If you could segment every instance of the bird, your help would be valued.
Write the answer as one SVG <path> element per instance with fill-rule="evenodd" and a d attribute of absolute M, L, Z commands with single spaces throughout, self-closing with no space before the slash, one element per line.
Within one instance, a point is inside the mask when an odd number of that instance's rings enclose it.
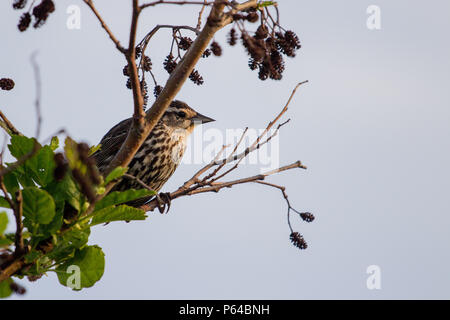
<path fill-rule="evenodd" d="M 216 120 L 198 113 L 185 102 L 178 100 L 173 100 L 165 112 L 136 153 L 129 164 L 127 174 L 138 179 L 134 179 L 122 178 L 114 187 L 111 191 L 124 191 L 130 189 L 142 189 L 141 181 L 157 193 L 173 174 L 178 166 L 181 160 L 186 148 L 187 139 L 196 126 L 211 122 Z M 127 136 L 132 123 L 132 118 L 128 118 L 120 122 L 109 130 L 100 141 L 100 149 L 95 152 L 92 156 L 95 160 L 100 173 L 104 174 L 106 169 L 121 147 Z M 152 195 L 132 201 L 125 204 L 135 207 L 139 207 L 152 199 Z M 162 200 L 158 197 L 158 201 Z"/>

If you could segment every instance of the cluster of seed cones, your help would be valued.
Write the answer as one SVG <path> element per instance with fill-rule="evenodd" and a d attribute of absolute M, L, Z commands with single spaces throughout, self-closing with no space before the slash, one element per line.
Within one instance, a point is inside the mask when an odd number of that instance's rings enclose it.
<path fill-rule="evenodd" d="M 34 18 L 33 27 L 38 28 L 42 26 L 46 22 L 49 15 L 55 11 L 55 3 L 51 0 L 41 0 L 39 4 L 35 5 L 33 1 L 28 11 L 24 12 L 20 18 L 18 25 L 18 29 L 22 32 L 28 29 L 28 28 Z M 13 4 L 13 9 L 20 10 L 24 9 L 27 3 L 27 0 L 15 0 Z"/>

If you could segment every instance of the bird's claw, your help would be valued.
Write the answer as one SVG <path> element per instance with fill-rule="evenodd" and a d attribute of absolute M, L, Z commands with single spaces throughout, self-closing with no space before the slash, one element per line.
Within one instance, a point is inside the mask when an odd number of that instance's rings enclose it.
<path fill-rule="evenodd" d="M 156 200 L 159 212 L 162 214 L 165 213 L 167 214 L 168 213 L 170 209 L 171 201 L 170 193 L 160 193 L 156 195 Z M 166 207 L 167 204 L 167 211 L 165 211 Z"/>

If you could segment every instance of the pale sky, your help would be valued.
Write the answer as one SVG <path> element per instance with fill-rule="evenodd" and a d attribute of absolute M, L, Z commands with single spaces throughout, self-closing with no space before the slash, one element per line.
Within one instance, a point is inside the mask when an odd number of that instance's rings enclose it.
<path fill-rule="evenodd" d="M 223 46 L 223 57 L 203 59 L 197 67 L 206 81 L 200 88 L 188 81 L 177 97 L 217 121 L 208 126 L 223 131 L 247 127 L 261 129 L 280 110 L 297 82 L 309 80 L 297 93 L 285 118 L 293 119 L 281 131 L 279 139 L 280 166 L 300 159 L 309 169 L 292 171 L 266 180 L 286 186 L 290 201 L 297 209 L 314 213 L 317 219 L 309 225 L 293 218 L 294 228 L 302 233 L 310 246 L 303 252 L 291 245 L 286 220 L 286 204 L 279 191 L 255 184 L 237 186 L 216 194 L 204 194 L 174 200 L 169 214 L 150 213 L 145 222 L 117 223 L 93 229 L 89 244 L 99 244 L 107 255 L 104 277 L 92 288 L 76 292 L 60 285 L 54 273 L 34 283 L 20 281 L 29 291 L 22 299 L 399 299 L 448 299 L 450 295 L 450 199 L 448 195 L 450 186 L 450 90 L 450 45 L 448 40 L 450 3 L 444 0 L 425 1 L 387 0 L 307 1 L 279 0 L 282 25 L 297 32 L 303 46 L 295 59 L 288 59 L 283 81 L 261 81 L 247 67 L 247 56 L 241 46 L 229 47 L 224 41 L 228 28 L 215 37 Z M 109 128 L 132 113 L 132 93 L 126 89 L 122 69 L 125 62 L 85 5 L 79 0 L 59 0 L 56 12 L 40 30 L 30 30 L 22 34 L 15 28 L 20 14 L 11 9 L 11 1 L 0 2 L 1 20 L 0 76 L 14 78 L 17 87 L 11 92 L 0 91 L 0 108 L 20 130 L 31 135 L 35 132 L 34 85 L 30 56 L 37 49 L 42 78 L 43 139 L 63 127 L 76 139 L 96 144 Z M 199 7 L 161 6 L 144 12 L 139 27 L 139 39 L 157 24 L 196 24 Z M 95 0 L 97 7 L 122 43 L 127 43 L 130 14 L 129 1 Z M 156 76 L 163 81 L 167 75 L 160 65 L 170 46 L 169 30 L 157 37 L 150 48 Z M 183 164 L 162 190 L 171 192 L 193 174 L 201 165 Z M 81 30 L 68 30 L 66 8 L 74 4 L 81 7 Z M 366 25 L 368 5 L 377 5 L 381 10 L 381 30 L 369 30 Z M 381 289 L 368 290 L 366 267 L 378 265 L 381 272 Z M 237 177 L 252 175 L 259 170 L 259 165 L 243 165 Z"/>

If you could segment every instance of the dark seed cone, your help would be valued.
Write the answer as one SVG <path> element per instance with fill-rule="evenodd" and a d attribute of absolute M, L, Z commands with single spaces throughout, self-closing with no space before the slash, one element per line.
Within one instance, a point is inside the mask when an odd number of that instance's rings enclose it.
<path fill-rule="evenodd" d="M 301 234 L 297 232 L 292 232 L 290 235 L 290 239 L 293 245 L 297 247 L 302 250 L 307 248 L 308 246 L 306 242 Z"/>
<path fill-rule="evenodd" d="M 12 90 L 14 88 L 15 84 L 13 80 L 9 78 L 3 78 L 1 79 L 0 80 L 0 88 L 7 91 Z"/>
<path fill-rule="evenodd" d="M 300 217 L 306 222 L 310 222 L 314 221 L 315 218 L 314 215 L 308 212 L 303 212 L 305 213 L 300 213 Z"/>
<path fill-rule="evenodd" d="M 249 63 L 248 64 L 250 69 L 252 70 L 256 70 L 259 66 L 258 61 L 257 63 L 254 59 L 250 58 L 249 61 Z"/>
<path fill-rule="evenodd" d="M 143 49 L 139 46 L 138 45 L 135 49 L 135 58 L 137 59 L 141 56 L 142 50 Z"/>
<path fill-rule="evenodd" d="M 228 38 L 228 43 L 230 46 L 234 46 L 235 45 L 237 41 L 237 37 L 236 30 L 233 28 L 232 28 L 229 33 Z"/>
<path fill-rule="evenodd" d="M 26 293 L 26 289 L 22 286 L 15 282 L 12 282 L 10 285 L 11 290 L 15 293 L 19 295 L 24 295 Z"/>
<path fill-rule="evenodd" d="M 211 50 L 209 49 L 205 49 L 205 50 L 202 54 L 202 58 L 206 58 L 210 56 L 211 54 Z"/>
<path fill-rule="evenodd" d="M 152 67 L 152 63 L 150 57 L 146 56 L 144 56 L 143 61 L 143 66 L 142 64 L 143 70 L 148 72 L 151 71 Z"/>
<path fill-rule="evenodd" d="M 204 82 L 203 78 L 202 77 L 198 72 L 197 70 L 193 70 L 190 75 L 189 78 L 191 81 L 198 85 L 202 85 Z"/>
<path fill-rule="evenodd" d="M 130 76 L 129 71 L 128 64 L 124 66 L 122 71 L 124 76 L 130 77 L 128 76 Z"/>
<path fill-rule="evenodd" d="M 159 85 L 156 85 L 154 89 L 153 93 L 155 97 L 156 99 L 162 91 L 163 89 L 163 87 Z"/>
<path fill-rule="evenodd" d="M 188 50 L 193 42 L 194 41 L 190 38 L 188 37 L 181 37 L 180 41 L 179 41 L 178 45 L 181 50 Z"/>
<path fill-rule="evenodd" d="M 245 16 L 241 14 L 235 13 L 237 14 L 233 14 L 232 17 L 234 21 L 241 20 L 245 19 Z"/>
<path fill-rule="evenodd" d="M 31 22 L 31 15 L 27 12 L 21 16 L 21 17 L 19 21 L 18 28 L 21 32 L 27 30 Z"/>
<path fill-rule="evenodd" d="M 252 12 L 248 13 L 246 17 L 244 18 L 248 21 L 252 23 L 257 22 L 259 19 L 259 15 L 255 12 Z"/>
<path fill-rule="evenodd" d="M 15 0 L 13 4 L 13 8 L 17 10 L 18 9 L 22 9 L 26 6 L 27 0 Z"/>
<path fill-rule="evenodd" d="M 35 7 L 34 8 L 32 13 L 36 20 L 34 24 L 33 25 L 34 28 L 38 28 L 42 26 L 46 21 L 50 13 L 54 12 L 55 8 L 55 6 L 52 0 L 42 0 L 40 4 Z"/>
<path fill-rule="evenodd" d="M 244 32 L 241 36 L 242 42 L 248 53 L 255 61 L 259 62 L 264 58 L 266 45 L 264 41 L 262 40 L 258 40 L 252 37 L 245 33 Z"/>
<path fill-rule="evenodd" d="M 169 54 L 166 58 L 164 62 L 163 63 L 164 69 L 170 74 L 174 71 L 178 63 L 173 60 L 174 58 L 172 54 Z"/>
<path fill-rule="evenodd" d="M 132 89 L 131 80 L 132 79 L 128 78 L 126 83 L 126 87 L 129 89 Z"/>
<path fill-rule="evenodd" d="M 267 38 L 268 34 L 268 30 L 266 26 L 264 25 L 260 25 L 257 29 L 255 33 L 255 39 L 263 39 Z"/>
<path fill-rule="evenodd" d="M 210 48 L 211 48 L 212 53 L 216 56 L 221 56 L 222 54 L 222 49 L 220 45 L 215 41 L 214 40 L 211 44 Z"/>

